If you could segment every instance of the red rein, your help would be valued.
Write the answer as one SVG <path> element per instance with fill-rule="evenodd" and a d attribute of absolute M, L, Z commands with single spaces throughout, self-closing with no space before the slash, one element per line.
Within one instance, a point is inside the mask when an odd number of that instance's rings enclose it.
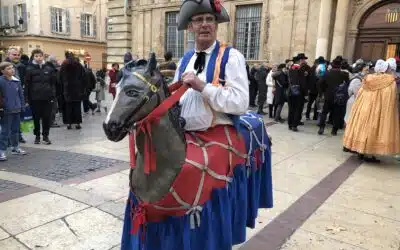
<path fill-rule="evenodd" d="M 182 84 L 182 82 L 178 81 L 168 87 L 169 92 L 173 94 L 166 99 L 147 116 L 143 119 L 137 123 L 137 127 L 135 132 L 129 135 L 130 159 L 130 164 L 131 168 L 136 168 L 135 147 L 135 139 L 136 133 L 143 133 L 145 136 L 144 169 L 145 174 L 149 174 L 156 170 L 156 160 L 154 148 L 152 144 L 151 127 L 152 124 L 158 123 L 160 119 L 164 116 L 173 105 L 179 101 L 179 100 L 187 90 L 188 88 L 187 86 Z"/>

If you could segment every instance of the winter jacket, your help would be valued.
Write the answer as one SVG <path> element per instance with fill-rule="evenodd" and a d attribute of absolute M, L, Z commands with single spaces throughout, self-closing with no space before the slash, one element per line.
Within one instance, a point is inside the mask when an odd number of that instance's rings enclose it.
<path fill-rule="evenodd" d="M 87 94 L 91 92 L 95 89 L 96 81 L 96 79 L 93 73 L 92 69 L 88 68 L 85 69 L 87 83 L 86 84 L 86 92 Z"/>
<path fill-rule="evenodd" d="M 14 66 L 15 71 L 15 75 L 13 75 L 21 81 L 21 83 L 24 83 L 24 79 L 26 71 L 26 66 L 21 62 L 16 63 L 12 61 L 8 58 L 6 58 L 5 61 L 12 63 Z M 0 73 L 0 77 L 2 75 L 1 71 Z"/>
<path fill-rule="evenodd" d="M 338 86 L 344 82 L 348 85 L 349 85 L 349 74 L 346 72 L 342 71 L 339 69 L 331 69 L 325 76 L 318 81 L 317 86 L 319 90 L 320 94 L 322 94 L 323 93 L 325 97 L 325 101 L 334 101 L 334 97 Z"/>
<path fill-rule="evenodd" d="M 64 97 L 67 102 L 77 101 L 81 101 L 85 99 L 85 92 L 87 88 L 86 72 L 83 66 L 77 61 L 73 59 L 66 59 L 63 63 L 60 69 L 60 80 L 63 86 L 63 93 Z"/>
<path fill-rule="evenodd" d="M 11 81 L 4 76 L 0 76 L 0 91 L 2 94 L 2 101 L 3 105 L 4 113 L 19 113 L 23 110 L 25 106 L 23 89 L 20 81 L 17 77 L 12 77 Z"/>
<path fill-rule="evenodd" d="M 309 80 L 311 68 L 306 64 L 298 65 L 300 64 L 293 64 L 290 70 L 289 71 L 289 82 L 290 86 L 295 85 L 299 85 L 300 87 L 301 95 L 303 96 L 307 96 L 309 87 L 308 84 L 309 84 Z"/>
<path fill-rule="evenodd" d="M 56 94 L 56 83 L 57 85 L 56 71 L 55 67 L 49 62 L 40 65 L 33 61 L 27 68 L 25 79 L 25 92 L 28 101 L 39 101 L 37 100 L 45 101 L 49 101 L 54 99 Z"/>
<path fill-rule="evenodd" d="M 288 80 L 288 76 L 287 72 L 284 72 L 280 70 L 278 71 L 273 73 L 272 76 L 275 81 L 275 89 L 274 104 L 279 105 L 284 104 L 286 100 L 286 96 L 285 93 L 289 85 Z"/>
<path fill-rule="evenodd" d="M 272 76 L 274 72 L 271 70 L 268 75 L 266 79 L 266 85 L 268 86 L 267 93 L 267 103 L 269 104 L 273 104 L 274 102 L 274 96 L 275 82 Z"/>

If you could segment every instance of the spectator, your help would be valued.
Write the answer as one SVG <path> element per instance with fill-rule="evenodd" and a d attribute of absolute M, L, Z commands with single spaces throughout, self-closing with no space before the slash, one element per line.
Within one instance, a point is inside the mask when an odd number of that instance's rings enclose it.
<path fill-rule="evenodd" d="M 172 61 L 173 55 L 171 51 L 168 51 L 164 56 L 165 62 L 160 64 L 159 66 L 159 70 L 174 70 L 174 72 L 177 68 L 176 63 Z"/>
<path fill-rule="evenodd" d="M 63 94 L 65 101 L 65 122 L 68 124 L 67 129 L 72 129 L 72 124 L 76 124 L 76 129 L 81 129 L 82 118 L 81 109 L 81 103 L 85 96 L 86 85 L 87 83 L 86 77 L 86 73 L 84 68 L 74 56 L 71 52 L 66 52 L 66 59 L 63 63 L 60 70 L 60 80 L 63 86 Z"/>
<path fill-rule="evenodd" d="M 53 104 L 55 103 L 56 85 L 56 71 L 54 66 L 49 62 L 44 62 L 44 55 L 43 51 L 39 49 L 32 50 L 33 59 L 31 63 L 27 68 L 25 80 L 25 92 L 29 103 L 32 110 L 32 114 L 34 122 L 34 126 L 35 144 L 40 144 L 41 124 L 42 128 L 43 143 L 47 145 L 51 144 L 49 137 Z"/>
<path fill-rule="evenodd" d="M 22 63 L 21 62 L 21 56 L 20 51 L 18 48 L 12 47 L 8 49 L 8 57 L 4 60 L 11 63 L 12 63 L 14 67 L 15 77 L 19 79 L 22 85 L 23 85 L 25 76 L 26 66 Z M 20 132 L 19 141 L 21 143 L 26 143 L 26 141 L 23 136 L 22 132 Z"/>
<path fill-rule="evenodd" d="M 25 107 L 24 96 L 22 86 L 20 81 L 15 75 L 14 65 L 9 62 L 2 62 L 0 65 L 0 71 L 2 72 L 2 76 L 0 76 L 0 90 L 2 94 L 3 102 L 2 100 L 4 113 L 2 118 L 0 121 L 1 128 L 0 139 L 0 161 L 4 161 L 7 160 L 6 152 L 10 141 L 12 149 L 11 153 L 17 155 L 24 155 L 27 153 L 19 147 L 20 120 L 20 116 Z"/>
<path fill-rule="evenodd" d="M 112 94 L 114 100 L 115 98 L 116 93 L 117 75 L 119 71 L 119 65 L 118 63 L 114 63 L 112 64 L 112 68 L 109 72 L 110 83 L 109 86 L 109 93 Z"/>
<path fill-rule="evenodd" d="M 59 73 L 61 65 L 57 62 L 57 60 L 55 56 L 49 56 L 48 61 L 49 59 L 49 66 L 53 66 L 53 67 L 55 71 L 56 79 L 56 83 L 55 90 L 56 88 L 55 95 L 55 99 L 53 102 L 51 117 L 51 127 L 60 127 L 56 121 L 56 116 L 58 112 L 62 113 L 63 107 L 63 102 L 64 104 L 62 92 L 63 93 L 62 85 L 60 82 L 59 77 Z"/>

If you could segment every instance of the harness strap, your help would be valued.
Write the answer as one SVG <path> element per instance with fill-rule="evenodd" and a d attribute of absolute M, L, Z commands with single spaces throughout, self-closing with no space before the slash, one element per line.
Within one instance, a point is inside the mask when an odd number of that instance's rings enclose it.
<path fill-rule="evenodd" d="M 144 166 L 144 170 L 145 174 L 149 174 L 156 170 L 156 161 L 154 148 L 152 144 L 151 125 L 158 122 L 168 111 L 174 104 L 178 102 L 185 92 L 187 91 L 188 87 L 181 82 L 177 82 L 169 86 L 170 92 L 177 90 L 167 98 L 150 113 L 150 114 L 140 121 L 137 122 L 136 133 L 143 133 L 145 136 L 145 147 Z M 135 156 L 136 152 L 135 143 L 135 132 L 130 134 L 129 142 L 131 154 L 130 155 L 131 164 L 131 168 L 135 168 L 136 161 Z"/>

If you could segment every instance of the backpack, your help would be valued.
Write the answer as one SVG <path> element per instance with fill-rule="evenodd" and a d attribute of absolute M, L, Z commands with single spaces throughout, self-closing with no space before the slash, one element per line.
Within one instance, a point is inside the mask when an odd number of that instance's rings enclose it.
<path fill-rule="evenodd" d="M 334 104 L 341 106 L 343 106 L 347 104 L 348 96 L 348 87 L 346 83 L 347 82 L 342 82 L 336 89 L 334 95 Z"/>
<path fill-rule="evenodd" d="M 221 45 L 218 40 L 214 49 L 211 55 L 209 62 L 207 66 L 206 76 L 207 84 L 220 85 L 225 86 L 225 68 L 229 58 L 229 54 L 231 47 L 227 46 Z M 179 72 L 178 79 L 180 79 L 196 50 L 193 49 L 187 52 L 186 52 L 181 61 L 178 71 Z M 236 129 L 239 129 L 240 123 L 240 117 L 237 115 L 227 114 L 232 121 Z M 216 66 L 219 64 L 219 67 Z"/>
<path fill-rule="evenodd" d="M 323 78 L 321 77 L 325 76 L 326 72 L 326 65 L 324 64 L 319 64 L 318 69 L 319 69 L 317 77 L 319 78 Z"/>

